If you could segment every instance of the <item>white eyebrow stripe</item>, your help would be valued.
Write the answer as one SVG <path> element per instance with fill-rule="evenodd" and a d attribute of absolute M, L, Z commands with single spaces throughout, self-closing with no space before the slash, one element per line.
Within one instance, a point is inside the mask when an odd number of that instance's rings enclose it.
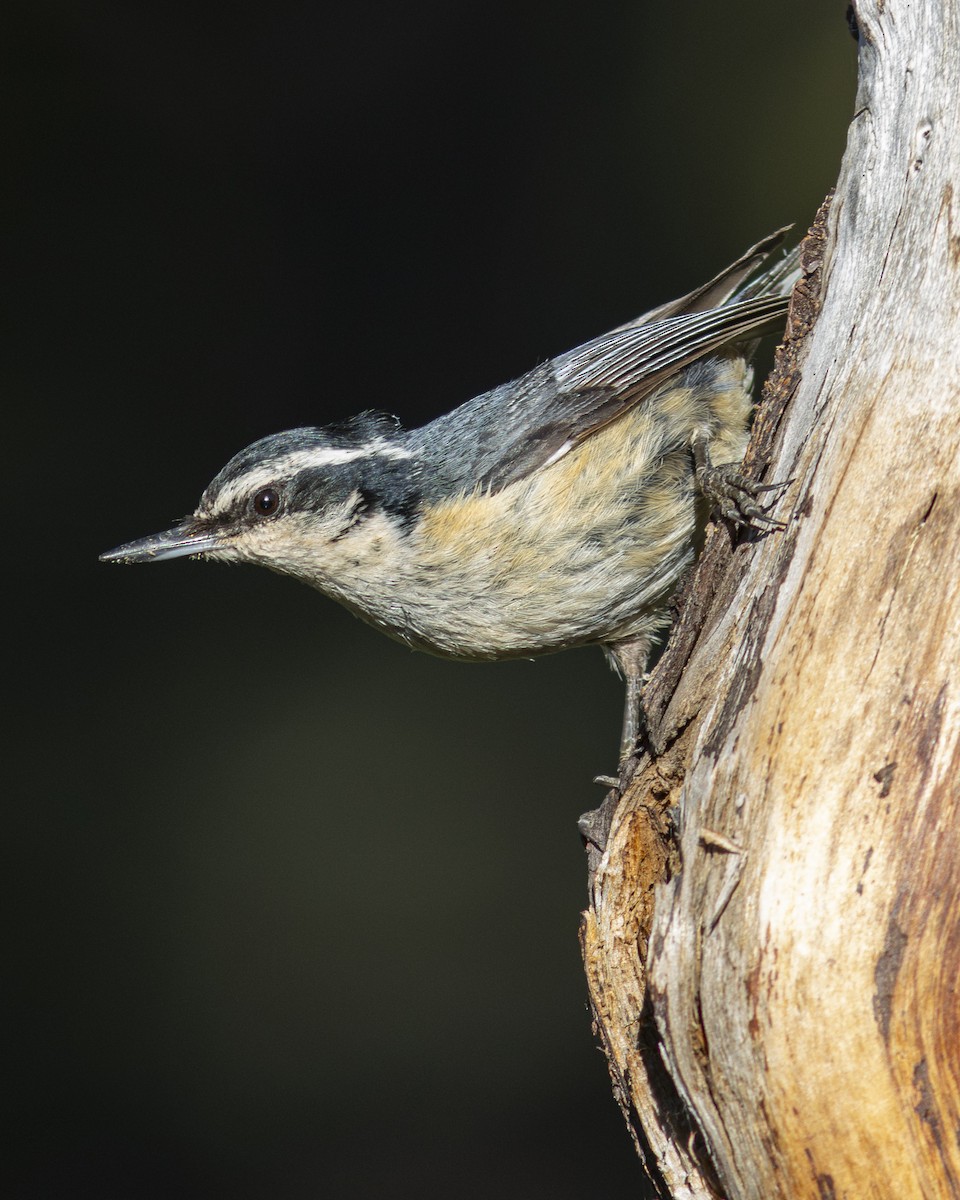
<path fill-rule="evenodd" d="M 275 481 L 278 472 L 273 468 L 259 467 L 247 472 L 241 477 L 230 482 L 219 493 L 214 504 L 213 511 L 219 513 L 227 512 L 241 495 L 251 494 L 262 487 Z"/>
<path fill-rule="evenodd" d="M 252 467 L 241 476 L 227 484 L 216 498 L 215 512 L 226 512 L 241 496 L 253 494 L 261 488 L 305 469 L 344 464 L 361 458 L 377 456 L 393 460 L 403 460 L 415 457 L 411 451 L 380 438 L 358 447 L 318 447 L 290 452 L 277 459 Z"/>
<path fill-rule="evenodd" d="M 342 464 L 362 458 L 376 456 L 394 460 L 401 460 L 413 457 L 412 453 L 404 448 L 390 443 L 381 438 L 357 447 L 326 447 L 320 446 L 298 451 L 292 451 L 279 461 L 278 468 L 285 473 L 316 467 Z"/>

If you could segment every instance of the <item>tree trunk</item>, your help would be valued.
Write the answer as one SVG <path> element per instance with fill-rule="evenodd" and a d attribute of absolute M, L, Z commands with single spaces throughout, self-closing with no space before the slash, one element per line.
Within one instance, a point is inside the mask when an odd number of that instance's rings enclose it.
<path fill-rule="evenodd" d="M 832 1198 L 960 1196 L 960 426 L 960 8 L 947 0 L 862 0 L 856 6 L 861 84 L 836 194 L 812 232 L 787 337 L 757 423 L 753 460 L 770 461 L 767 478 L 794 481 L 776 507 L 787 530 L 757 537 L 715 526 L 646 699 L 652 745 L 616 810 L 605 851 L 597 866 L 581 933 L 592 1003 L 618 1095 L 646 1164 L 653 1194 L 664 1197 Z"/>

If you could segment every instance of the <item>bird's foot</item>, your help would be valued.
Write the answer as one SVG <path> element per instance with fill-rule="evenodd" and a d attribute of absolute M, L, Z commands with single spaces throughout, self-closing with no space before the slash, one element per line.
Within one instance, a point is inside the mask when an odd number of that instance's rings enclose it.
<path fill-rule="evenodd" d="M 770 516 L 756 501 L 763 492 L 783 490 L 792 480 L 765 485 L 761 485 L 749 480 L 729 466 L 705 466 L 697 470 L 697 482 L 701 492 L 721 515 L 735 525 L 761 529 L 785 529 L 787 524 Z"/>

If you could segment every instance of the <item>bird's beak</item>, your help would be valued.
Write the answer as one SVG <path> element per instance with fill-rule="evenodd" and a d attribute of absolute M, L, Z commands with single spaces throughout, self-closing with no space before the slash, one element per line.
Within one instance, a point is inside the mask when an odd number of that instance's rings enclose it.
<path fill-rule="evenodd" d="M 223 531 L 201 526 L 195 519 L 189 519 L 165 532 L 140 539 L 118 547 L 99 556 L 101 562 L 141 563 L 161 561 L 185 556 L 198 555 L 220 548 L 224 541 Z"/>

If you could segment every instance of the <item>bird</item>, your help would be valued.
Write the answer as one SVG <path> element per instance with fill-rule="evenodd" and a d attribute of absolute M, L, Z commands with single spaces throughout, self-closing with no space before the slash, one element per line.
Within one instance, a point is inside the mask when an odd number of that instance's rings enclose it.
<path fill-rule="evenodd" d="M 782 329 L 797 268 L 797 250 L 761 271 L 790 227 L 762 239 L 702 287 L 535 367 L 519 378 L 474 398 L 418 428 L 405 430 L 395 416 L 373 409 L 323 427 L 303 427 L 263 437 L 231 458 L 207 486 L 194 512 L 167 531 L 126 543 L 100 556 L 103 562 L 148 563 L 182 557 L 258 564 L 305 581 L 381 631 L 415 649 L 465 661 L 524 658 L 583 645 L 599 645 L 626 683 L 620 746 L 621 769 L 635 750 L 641 730 L 641 687 L 651 650 L 669 623 L 669 601 L 697 553 L 713 508 L 734 523 L 768 530 L 780 526 L 757 503 L 763 488 L 739 474 L 753 414 L 751 358 L 760 337 Z"/>

